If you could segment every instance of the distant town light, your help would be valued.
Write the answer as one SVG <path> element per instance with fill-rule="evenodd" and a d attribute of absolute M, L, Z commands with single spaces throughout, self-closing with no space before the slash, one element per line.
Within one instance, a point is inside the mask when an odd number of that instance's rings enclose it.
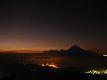
<path fill-rule="evenodd" d="M 54 68 L 58 68 L 55 64 L 51 63 L 52 64 L 47 63 L 45 64 L 41 64 L 41 66 L 46 66 Z"/>
<path fill-rule="evenodd" d="M 42 66 L 45 66 L 45 64 L 42 64 Z"/>
<path fill-rule="evenodd" d="M 104 53 L 103 56 L 107 57 L 106 53 L 105 55 Z"/>
<path fill-rule="evenodd" d="M 102 74 L 103 76 L 103 74 L 107 75 L 107 69 L 103 70 L 91 70 L 84 73 L 89 74 Z"/>

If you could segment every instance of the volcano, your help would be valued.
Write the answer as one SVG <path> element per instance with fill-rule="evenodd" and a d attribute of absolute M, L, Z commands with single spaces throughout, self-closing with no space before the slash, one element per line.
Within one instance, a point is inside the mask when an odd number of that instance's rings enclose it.
<path fill-rule="evenodd" d="M 66 50 L 66 53 L 65 54 L 69 56 L 81 56 L 86 55 L 86 51 L 85 50 L 81 48 L 76 45 L 72 46 L 70 49 Z"/>

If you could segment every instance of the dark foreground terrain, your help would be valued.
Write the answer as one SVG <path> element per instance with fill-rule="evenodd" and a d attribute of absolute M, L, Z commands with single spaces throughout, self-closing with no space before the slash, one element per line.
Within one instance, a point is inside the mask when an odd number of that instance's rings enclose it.
<path fill-rule="evenodd" d="M 1 71 L 0 74 L 0 80 L 107 80 L 107 76 L 105 75 L 99 75 L 85 74 L 84 71 L 85 71 L 84 69 L 72 68 L 56 68 L 58 69 L 48 67 L 44 67 L 37 65 L 28 64 L 24 65 L 22 64 L 4 63 L 4 62 L 0 64 L 1 65 L 0 68 L 1 66 L 0 71 Z"/>

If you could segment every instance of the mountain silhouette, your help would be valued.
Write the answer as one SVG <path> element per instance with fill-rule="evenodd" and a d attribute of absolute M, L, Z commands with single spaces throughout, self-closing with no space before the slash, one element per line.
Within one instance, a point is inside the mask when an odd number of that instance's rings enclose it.
<path fill-rule="evenodd" d="M 79 56 L 83 57 L 87 57 L 85 56 L 90 57 L 97 57 L 101 55 L 94 53 L 95 52 L 85 50 L 76 45 L 73 46 L 67 50 L 65 51 L 64 55 L 67 56 L 74 56 L 78 57 L 76 56 L 80 57 Z"/>
<path fill-rule="evenodd" d="M 71 55 L 72 56 L 79 56 L 86 55 L 86 54 L 85 50 L 84 50 L 76 45 L 75 45 L 70 48 L 71 49 L 66 50 L 65 54 L 69 56 Z"/>
<path fill-rule="evenodd" d="M 84 50 L 76 45 L 73 46 L 69 49 L 66 51 L 73 52 L 83 52 Z"/>

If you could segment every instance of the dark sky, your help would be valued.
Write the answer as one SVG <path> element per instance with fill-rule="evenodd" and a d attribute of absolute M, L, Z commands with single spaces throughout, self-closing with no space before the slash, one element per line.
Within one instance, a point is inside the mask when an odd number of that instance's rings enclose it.
<path fill-rule="evenodd" d="M 107 25 L 106 21 L 107 18 L 106 3 L 102 2 L 93 2 L 89 0 L 84 1 L 82 0 L 78 1 L 78 0 L 69 1 L 65 0 L 66 1 L 60 0 L 38 0 L 40 1 L 33 0 L 35 1 L 29 0 L 13 0 L 7 1 L 2 0 L 1 2 L 0 0 L 0 49 L 8 50 L 25 49 L 41 50 L 54 49 L 62 49 L 62 48 L 66 49 L 73 45 L 77 45 L 83 48 L 90 49 L 98 48 L 103 49 L 107 49 L 106 44 L 107 46 Z"/>

